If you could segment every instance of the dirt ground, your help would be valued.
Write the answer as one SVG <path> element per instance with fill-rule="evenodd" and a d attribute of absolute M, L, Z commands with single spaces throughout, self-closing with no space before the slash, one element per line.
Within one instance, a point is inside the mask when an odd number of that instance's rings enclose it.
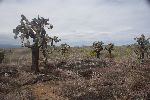
<path fill-rule="evenodd" d="M 30 66 L 31 64 L 28 57 L 30 56 L 29 52 L 25 50 L 19 51 L 18 49 L 19 55 L 17 52 L 16 57 L 22 54 L 22 52 L 26 52 L 25 54 L 26 56 L 19 59 L 20 62 L 14 60 L 10 63 L 3 62 L 0 66 L 0 100 L 150 100 L 150 60 L 146 60 L 145 62 L 141 64 L 131 57 L 113 58 L 106 58 L 98 59 L 92 56 L 88 56 L 81 53 L 77 55 L 76 54 L 67 56 L 67 59 L 54 54 L 49 58 L 48 69 L 45 69 L 40 63 L 40 68 L 41 72 L 37 74 L 30 72 Z M 15 49 L 14 56 L 17 51 Z M 84 51 L 86 50 L 82 50 L 82 52 Z"/>

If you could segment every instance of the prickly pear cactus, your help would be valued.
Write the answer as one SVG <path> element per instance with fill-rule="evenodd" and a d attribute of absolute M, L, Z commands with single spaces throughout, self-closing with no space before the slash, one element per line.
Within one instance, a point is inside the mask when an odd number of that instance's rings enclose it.
<path fill-rule="evenodd" d="M 50 38 L 51 40 L 50 39 L 51 44 L 48 52 L 49 52 L 49 54 L 53 52 L 55 49 L 56 51 L 56 46 L 53 44 L 61 41 L 61 39 L 60 39 L 56 36 L 55 36 Z"/>
<path fill-rule="evenodd" d="M 101 41 L 102 42 L 97 41 L 93 43 L 94 52 L 96 52 L 96 57 L 99 58 L 100 58 L 100 53 L 103 49 L 103 44 L 105 44 Z"/>
<path fill-rule="evenodd" d="M 145 58 L 145 57 L 149 58 L 150 54 L 150 50 L 149 52 L 150 48 L 150 41 L 149 43 L 150 38 L 146 38 L 142 33 L 141 37 L 137 38 L 134 38 L 135 41 L 136 39 L 137 44 L 136 42 L 134 51 L 138 58 L 139 59 L 143 61 Z"/>
<path fill-rule="evenodd" d="M 114 50 L 114 44 L 113 43 L 109 43 L 105 48 L 105 50 L 107 50 L 109 54 L 110 59 L 112 56 L 112 50 Z"/>
<path fill-rule="evenodd" d="M 65 43 L 66 44 L 61 44 L 61 54 L 63 55 L 69 51 L 70 46 L 69 45 Z"/>
<path fill-rule="evenodd" d="M 25 47 L 31 48 L 32 52 L 32 63 L 31 70 L 38 72 L 39 70 L 38 64 L 39 58 L 39 50 L 41 50 L 43 54 L 43 55 L 45 58 L 45 64 L 47 61 L 47 55 L 48 43 L 51 42 L 51 46 L 53 46 L 53 42 L 58 42 L 60 41 L 56 41 L 56 39 L 49 37 L 47 33 L 46 35 L 46 31 L 45 28 L 47 27 L 48 29 L 52 29 L 53 27 L 53 25 L 49 23 L 48 24 L 49 19 L 46 19 L 42 17 L 35 18 L 30 21 L 23 15 L 21 15 L 21 18 L 20 25 L 18 25 L 14 30 L 13 28 L 13 33 L 15 33 L 14 39 L 15 37 L 15 39 L 19 36 L 17 35 L 21 35 L 19 37 L 21 38 L 22 46 Z"/>

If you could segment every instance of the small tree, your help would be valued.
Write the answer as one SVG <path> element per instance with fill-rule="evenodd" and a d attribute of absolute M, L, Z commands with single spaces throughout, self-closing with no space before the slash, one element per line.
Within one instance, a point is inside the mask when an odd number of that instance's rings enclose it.
<path fill-rule="evenodd" d="M 101 41 L 102 42 L 97 41 L 99 42 L 94 42 L 93 44 L 94 52 L 96 52 L 96 57 L 99 58 L 100 58 L 100 53 L 103 49 L 103 44 L 105 44 Z"/>
<path fill-rule="evenodd" d="M 48 23 L 49 19 L 46 19 L 42 17 L 34 18 L 31 22 L 23 15 L 21 15 L 21 19 L 20 23 L 22 23 L 15 28 L 17 29 L 13 29 L 13 33 L 15 33 L 15 34 L 14 38 L 16 39 L 17 38 L 19 34 L 21 34 L 20 37 L 22 41 L 22 46 L 25 47 L 31 48 L 32 52 L 32 64 L 31 69 L 32 71 L 39 72 L 39 51 L 41 48 L 44 58 L 45 56 L 45 62 L 46 64 L 47 60 L 48 43 L 51 42 L 51 46 L 53 45 L 53 41 L 57 39 L 54 39 L 48 36 L 48 34 L 46 34 L 45 27 L 49 28 L 47 29 L 52 29 L 53 27 L 54 26 Z M 32 44 L 30 44 L 30 42 L 32 39 Z M 58 42 L 60 41 L 56 41 L 54 42 Z"/>
<path fill-rule="evenodd" d="M 61 54 L 63 55 L 69 51 L 70 46 L 69 45 L 65 43 L 66 44 L 61 44 Z"/>
<path fill-rule="evenodd" d="M 136 39 L 137 44 L 136 42 L 134 51 L 136 54 L 136 55 L 140 56 L 138 58 L 142 60 L 144 60 L 145 56 L 146 53 L 148 57 L 149 53 L 147 52 L 149 52 L 150 44 L 149 42 L 150 38 L 147 38 L 147 40 L 143 34 L 142 33 L 141 37 L 137 38 L 134 38 L 135 41 Z"/>
<path fill-rule="evenodd" d="M 113 43 L 109 43 L 105 48 L 105 50 L 107 50 L 109 54 L 110 59 L 112 56 L 112 50 L 114 50 L 114 44 Z"/>

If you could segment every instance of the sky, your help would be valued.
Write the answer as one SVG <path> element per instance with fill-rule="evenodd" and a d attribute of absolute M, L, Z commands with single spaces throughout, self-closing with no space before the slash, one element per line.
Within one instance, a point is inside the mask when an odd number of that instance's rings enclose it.
<path fill-rule="evenodd" d="M 130 44 L 135 42 L 133 38 L 138 37 L 142 34 L 144 34 L 148 37 L 150 37 L 150 7 L 149 3 L 145 0 L 0 0 L 0 44 L 21 44 L 21 42 L 18 38 L 16 41 L 13 37 L 14 37 L 13 30 L 19 23 L 21 18 L 20 15 L 23 14 L 30 20 L 40 15 L 42 17 L 49 18 L 50 22 L 54 27 L 52 30 L 47 30 L 48 36 L 57 36 L 63 40 L 59 43 L 66 43 L 74 46 L 83 45 L 91 45 L 95 41 L 102 41 L 106 44 L 111 42 L 117 45 L 123 45 Z"/>

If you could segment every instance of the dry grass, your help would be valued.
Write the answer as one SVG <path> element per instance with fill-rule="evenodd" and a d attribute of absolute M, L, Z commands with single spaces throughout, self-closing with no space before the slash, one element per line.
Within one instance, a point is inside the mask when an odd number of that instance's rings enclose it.
<path fill-rule="evenodd" d="M 31 59 L 31 53 L 29 49 L 22 48 L 18 49 L 14 49 L 11 53 L 8 52 L 4 61 L 0 66 L 0 100 L 59 100 L 150 100 L 150 62 L 149 60 L 143 64 L 137 63 L 135 58 L 131 54 L 133 53 L 127 48 L 125 49 L 117 47 L 113 52 L 114 58 L 104 58 L 108 55 L 103 51 L 101 59 L 96 59 L 92 53 L 91 55 L 91 50 L 88 46 L 87 48 L 71 48 L 71 53 L 66 56 L 62 56 L 59 52 L 55 52 L 49 55 L 48 69 L 45 70 L 41 63 L 40 70 L 41 68 L 41 73 L 35 74 L 30 71 Z"/>

